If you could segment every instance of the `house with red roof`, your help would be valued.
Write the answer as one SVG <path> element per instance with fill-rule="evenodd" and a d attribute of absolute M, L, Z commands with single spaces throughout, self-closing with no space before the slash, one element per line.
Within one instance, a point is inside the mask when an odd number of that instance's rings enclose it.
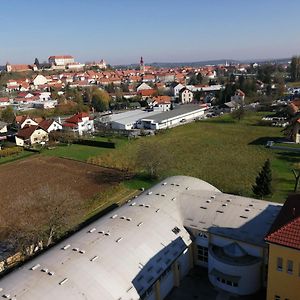
<path fill-rule="evenodd" d="M 38 125 L 49 133 L 52 131 L 57 131 L 62 130 L 62 125 L 56 121 L 54 120 L 45 120 L 41 121 Z"/>
<path fill-rule="evenodd" d="M 78 113 L 67 119 L 65 121 L 62 126 L 63 126 L 63 130 L 68 131 L 69 131 L 82 135 L 86 133 L 89 133 L 94 132 L 94 121 L 89 115 L 89 113 L 83 112 L 79 113 Z"/>
<path fill-rule="evenodd" d="M 282 299 L 300 299 L 300 194 L 295 194 L 290 196 L 289 196 L 277 217 L 272 225 L 270 230 L 265 239 L 265 241 L 269 244 L 268 269 L 267 300 Z"/>

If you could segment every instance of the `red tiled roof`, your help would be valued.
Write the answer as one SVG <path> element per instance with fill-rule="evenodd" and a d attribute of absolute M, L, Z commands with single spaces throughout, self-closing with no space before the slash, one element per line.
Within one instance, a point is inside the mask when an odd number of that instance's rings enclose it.
<path fill-rule="evenodd" d="M 139 95 L 144 96 L 153 96 L 156 92 L 156 90 L 152 89 L 148 89 L 146 90 L 140 90 L 138 93 Z"/>
<path fill-rule="evenodd" d="M 289 196 L 277 217 L 274 222 L 268 234 L 265 239 L 268 242 L 277 244 L 293 248 L 300 250 L 300 194 L 295 194 L 290 196 Z"/>
<path fill-rule="evenodd" d="M 266 240 L 269 242 L 293 248 L 300 250 L 300 215 L 299 217 L 282 227 L 268 236 L 267 236 Z"/>
<path fill-rule="evenodd" d="M 70 55 L 60 55 L 56 56 L 50 56 L 49 59 L 73 59 L 74 57 Z"/>
<path fill-rule="evenodd" d="M 71 123 L 78 124 L 80 122 L 82 122 L 82 118 L 87 117 L 89 117 L 89 114 L 85 112 L 80 112 L 82 113 L 78 113 L 67 119 L 66 120 L 65 122 L 67 123 Z M 65 127 L 65 124 L 64 125 Z"/>
<path fill-rule="evenodd" d="M 33 133 L 39 126 L 37 125 L 33 125 L 31 126 L 26 126 L 18 131 L 17 133 L 17 137 L 24 139 L 29 139 L 30 137 Z"/>
<path fill-rule="evenodd" d="M 39 125 L 42 129 L 47 130 L 48 130 L 48 129 L 52 124 L 54 121 L 52 120 L 44 120 L 40 122 Z"/>

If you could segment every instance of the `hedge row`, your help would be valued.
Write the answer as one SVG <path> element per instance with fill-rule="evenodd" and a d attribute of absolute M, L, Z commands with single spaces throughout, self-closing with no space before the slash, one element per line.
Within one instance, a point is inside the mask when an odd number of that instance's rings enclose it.
<path fill-rule="evenodd" d="M 17 154 L 23 151 L 23 148 L 19 147 L 9 147 L 11 148 L 6 148 L 2 150 L 0 150 L 0 158 L 3 157 L 7 157 L 12 155 Z"/>
<path fill-rule="evenodd" d="M 115 148 L 115 143 L 111 142 L 99 141 L 92 140 L 80 139 L 78 140 L 74 140 L 73 143 L 78 144 L 90 146 L 106 148 Z"/>

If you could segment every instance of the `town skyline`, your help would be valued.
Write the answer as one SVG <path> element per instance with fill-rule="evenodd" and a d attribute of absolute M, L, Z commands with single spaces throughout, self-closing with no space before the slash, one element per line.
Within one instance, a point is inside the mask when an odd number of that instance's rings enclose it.
<path fill-rule="evenodd" d="M 296 28 L 297 11 L 299 11 L 300 5 L 297 1 L 290 1 L 283 6 L 281 1 L 254 1 L 242 4 L 235 0 L 228 1 L 225 7 L 217 1 L 207 3 L 191 0 L 185 2 L 186 13 L 183 13 L 182 3 L 178 0 L 160 2 L 156 0 L 149 3 L 141 3 L 135 0 L 110 2 L 90 0 L 88 4 L 78 1 L 72 1 L 66 0 L 61 3 L 52 0 L 51 23 L 46 13 L 48 8 L 47 4 L 32 0 L 23 3 L 17 0 L 1 3 L 2 13 L 1 18 L 4 24 L 9 24 L 1 33 L 2 46 L 0 50 L 0 66 L 5 64 L 30 63 L 36 56 L 41 61 L 47 60 L 48 56 L 70 54 L 77 58 L 81 62 L 93 61 L 103 58 L 112 65 L 130 64 L 135 63 L 142 54 L 147 62 L 188 62 L 225 59 L 241 60 L 278 58 L 291 57 L 299 52 L 299 41 Z M 280 22 L 283 12 L 288 13 L 289 17 L 284 22 Z M 14 16 L 12 22 L 12 11 Z"/>

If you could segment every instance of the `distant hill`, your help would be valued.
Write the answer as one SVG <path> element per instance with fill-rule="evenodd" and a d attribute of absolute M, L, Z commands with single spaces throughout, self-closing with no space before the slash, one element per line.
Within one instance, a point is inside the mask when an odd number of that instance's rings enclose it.
<path fill-rule="evenodd" d="M 226 59 L 212 60 L 193 62 L 155 62 L 146 64 L 146 65 L 155 67 L 160 68 L 174 68 L 190 66 L 191 67 L 198 67 L 212 65 L 218 65 L 231 64 L 256 63 L 264 64 L 271 63 L 284 64 L 288 63 L 291 59 L 292 58 L 289 58 L 271 59 L 273 58 L 269 59 L 256 59 L 242 60 Z M 128 65 L 123 65 L 115 66 L 113 67 L 120 68 L 132 68 L 134 69 L 140 66 L 137 64 L 130 64 Z"/>

